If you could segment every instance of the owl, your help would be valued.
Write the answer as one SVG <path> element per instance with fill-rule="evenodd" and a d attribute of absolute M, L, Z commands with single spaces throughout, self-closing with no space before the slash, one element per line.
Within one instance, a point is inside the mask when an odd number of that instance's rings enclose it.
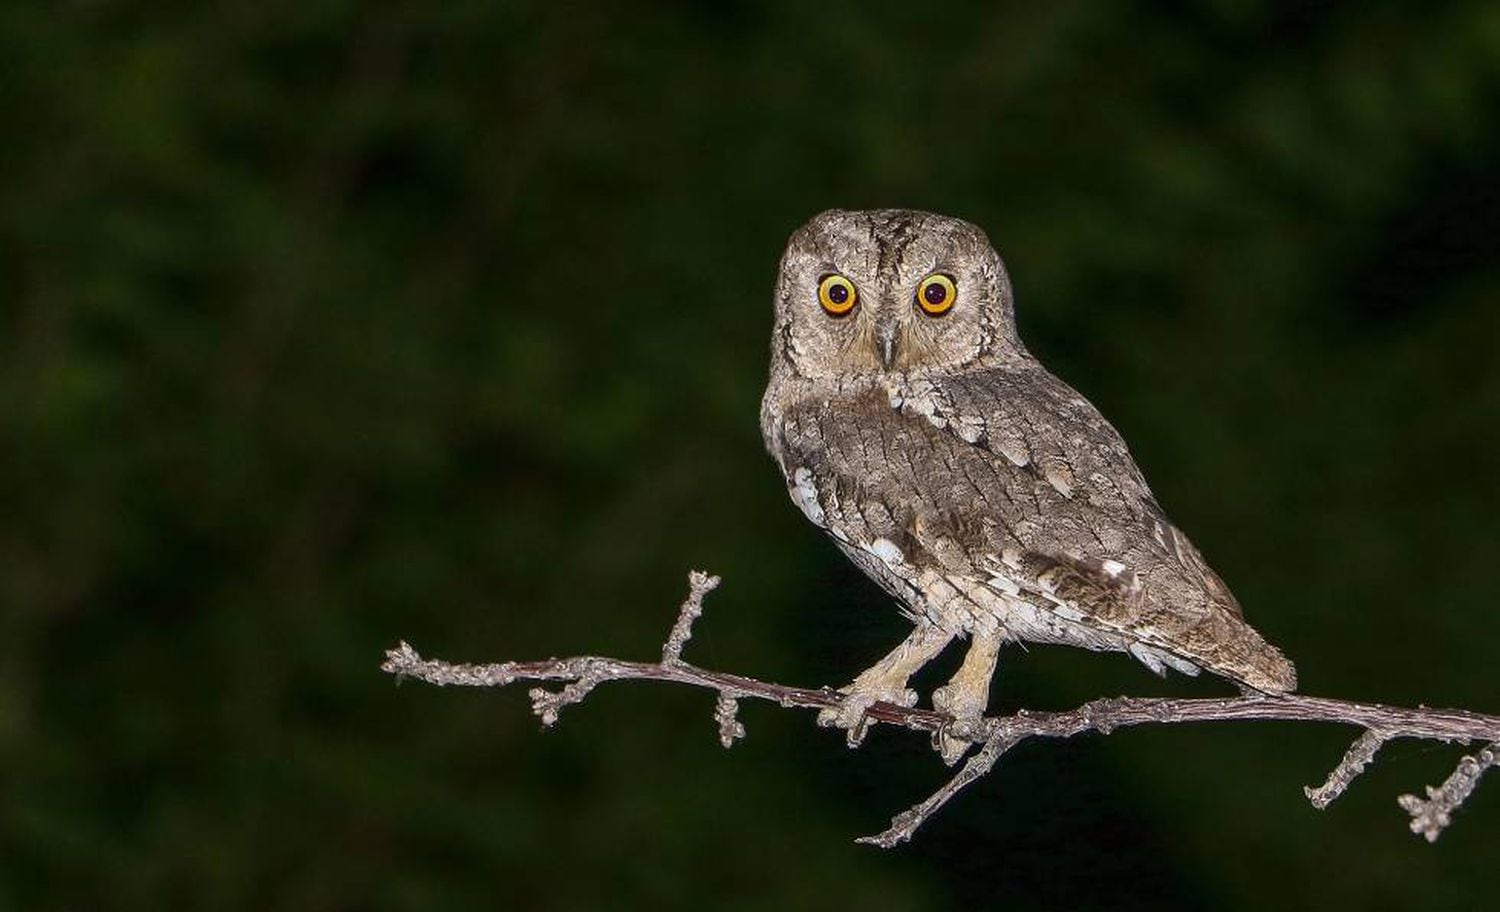
<path fill-rule="evenodd" d="M 1234 595 L 1157 503 L 1120 435 L 1084 397 L 1053 375 L 1026 350 L 1016 331 L 1011 286 L 1000 258 L 980 228 L 958 219 L 911 210 L 828 211 L 818 215 L 791 236 L 781 261 L 775 293 L 770 375 L 760 411 L 764 442 L 783 472 L 791 500 L 843 553 L 893 597 L 915 628 L 896 648 L 844 688 L 847 698 L 819 722 L 843 728 L 857 744 L 875 701 L 915 706 L 908 679 L 957 637 L 970 645 L 957 673 L 932 695 L 933 707 L 969 724 L 982 717 L 1001 646 L 1007 642 L 1060 644 L 1129 653 L 1155 673 L 1211 671 L 1255 692 L 1288 692 L 1296 687 L 1293 665 L 1246 622 Z M 962 755 L 967 742 L 943 733 L 936 746 L 950 765 Z"/>

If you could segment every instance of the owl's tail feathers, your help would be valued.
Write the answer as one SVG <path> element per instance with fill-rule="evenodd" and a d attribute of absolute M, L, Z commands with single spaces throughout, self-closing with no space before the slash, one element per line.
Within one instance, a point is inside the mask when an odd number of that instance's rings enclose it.
<path fill-rule="evenodd" d="M 1157 635 L 1146 640 L 1149 644 L 1162 647 L 1216 674 L 1263 693 L 1285 693 L 1295 690 L 1297 681 L 1295 667 L 1278 649 L 1269 643 L 1239 615 L 1210 602 L 1203 612 L 1160 614 L 1153 617 Z"/>
<path fill-rule="evenodd" d="M 1268 693 L 1286 693 L 1296 690 L 1297 679 L 1295 667 L 1277 648 L 1269 643 L 1256 631 L 1247 624 L 1236 619 L 1242 629 L 1237 637 L 1225 643 L 1216 662 L 1209 662 L 1210 669 L 1226 675 L 1253 689 Z"/>
<path fill-rule="evenodd" d="M 1285 693 L 1296 691 L 1297 679 L 1295 667 L 1279 650 L 1267 644 L 1259 662 L 1248 669 L 1242 678 L 1243 683 L 1260 691 L 1271 693 Z"/>

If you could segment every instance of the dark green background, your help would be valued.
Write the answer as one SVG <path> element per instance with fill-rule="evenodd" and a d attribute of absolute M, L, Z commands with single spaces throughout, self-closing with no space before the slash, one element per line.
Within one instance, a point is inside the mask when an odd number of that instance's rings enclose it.
<path fill-rule="evenodd" d="M 1342 728 L 1270 724 L 1160 729 L 1024 746 L 896 853 L 852 845 L 946 776 L 919 736 L 882 729 L 856 754 L 804 715 L 747 705 L 748 739 L 729 753 L 716 746 L 710 694 L 665 686 L 610 685 L 542 735 L 523 694 L 396 686 L 376 669 L 384 649 L 403 637 L 431 655 L 479 661 L 589 652 L 648 658 L 658 649 L 693 566 L 725 575 L 687 655 L 700 663 L 790 683 L 841 683 L 902 635 L 898 613 L 792 507 L 757 434 L 774 269 L 786 234 L 823 207 L 913 206 L 959 215 L 985 226 L 1013 271 L 1024 338 L 1121 428 L 1164 504 L 1236 590 L 1255 624 L 1297 661 L 1306 692 L 1496 711 L 1496 571 L 1500 548 L 1500 10 L 1493 3 L 1365 4 L 838 3 L 598 4 L 255 2 L 132 4 L 97 1 L 6 5 L 0 16 L 0 383 L 0 907 L 11 909 L 502 909 L 1469 908 L 1496 895 L 1500 781 L 1482 788 L 1436 847 L 1411 836 L 1394 797 L 1445 777 L 1461 750 L 1403 741 L 1326 813 L 1304 801 L 1355 734 Z M 1001 709 L 1062 707 L 1107 693 L 1227 693 L 1219 681 L 1159 681 L 1123 657 L 1036 647 L 1006 651 L 995 693 Z"/>

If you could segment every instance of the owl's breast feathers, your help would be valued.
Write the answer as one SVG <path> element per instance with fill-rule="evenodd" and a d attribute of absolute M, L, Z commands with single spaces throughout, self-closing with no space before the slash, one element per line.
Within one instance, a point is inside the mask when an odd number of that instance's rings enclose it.
<path fill-rule="evenodd" d="M 959 631 L 1005 629 L 1013 638 L 1128 651 L 1159 673 L 1167 665 L 1192 674 L 1198 665 L 1260 690 L 1287 691 L 1295 687 L 1294 667 L 1243 620 L 1234 596 L 1187 539 L 1162 513 L 1117 431 L 1075 391 L 1033 362 L 1022 366 L 953 375 L 843 383 L 784 398 L 762 416 L 767 444 L 784 469 L 792 498 L 856 563 L 917 614 Z"/>

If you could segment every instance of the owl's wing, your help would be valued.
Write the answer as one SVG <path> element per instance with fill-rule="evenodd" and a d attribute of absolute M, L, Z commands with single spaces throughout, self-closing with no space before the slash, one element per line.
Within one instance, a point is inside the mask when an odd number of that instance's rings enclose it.
<path fill-rule="evenodd" d="M 897 393 L 903 413 L 922 416 L 969 444 L 1003 458 L 1036 485 L 1044 483 L 1067 503 L 1062 512 L 1072 514 L 1076 532 L 1086 529 L 1096 537 L 1098 560 L 1148 557 L 1129 553 L 1132 539 L 1145 539 L 1151 559 L 1166 560 L 1197 585 L 1218 608 L 1242 617 L 1242 607 L 1185 534 L 1170 521 L 1157 502 L 1121 435 L 1087 399 L 1038 364 L 1032 363 L 1018 369 L 975 372 L 909 383 Z"/>
<path fill-rule="evenodd" d="M 894 390 L 872 390 L 851 399 L 809 401 L 784 412 L 780 457 L 799 504 L 869 573 L 913 607 L 943 601 L 962 611 L 983 613 L 996 598 L 1033 607 L 1044 618 L 1031 636 L 1098 648 L 1128 648 L 1150 666 L 1197 664 L 1265 690 L 1289 690 L 1293 681 L 1290 665 L 1239 618 L 1238 605 L 1191 545 L 1164 517 L 1118 435 L 1083 398 L 1038 367 L 1039 376 L 985 373 L 919 381 Z"/>

